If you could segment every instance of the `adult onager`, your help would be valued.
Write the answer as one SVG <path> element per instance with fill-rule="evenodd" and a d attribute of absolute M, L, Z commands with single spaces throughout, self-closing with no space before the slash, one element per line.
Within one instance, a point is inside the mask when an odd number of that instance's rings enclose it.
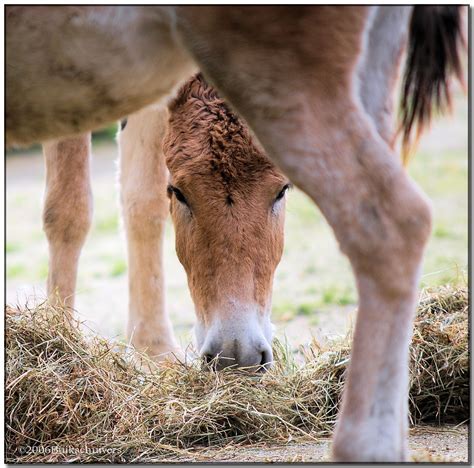
<path fill-rule="evenodd" d="M 171 352 L 179 353 L 165 307 L 163 256 L 164 225 L 170 208 L 175 229 L 177 254 L 185 269 L 198 320 L 195 328 L 198 348 L 205 360 L 214 362 L 218 368 L 233 365 L 242 367 L 269 366 L 272 360 L 270 315 L 273 275 L 282 254 L 285 198 L 288 181 L 253 141 L 247 128 L 199 74 L 186 82 L 169 106 L 169 126 L 167 107 L 153 106 L 133 114 L 122 122 L 119 136 L 121 201 L 128 246 L 129 282 L 129 316 L 128 333 L 133 344 L 156 359 L 167 358 Z M 43 219 L 50 252 L 48 295 L 72 308 L 79 256 L 91 222 L 92 201 L 88 167 L 90 155 L 90 134 L 44 143 L 47 172 L 46 196 Z M 169 180 L 164 158 L 171 174 Z"/>
<path fill-rule="evenodd" d="M 9 144 L 34 142 L 88 130 L 101 123 L 121 117 L 165 97 L 198 68 L 250 126 L 267 153 L 286 175 L 315 201 L 332 228 L 343 252 L 348 256 L 354 272 L 359 296 L 359 307 L 347 380 L 333 445 L 333 457 L 337 460 L 360 461 L 398 461 L 407 459 L 407 422 L 408 348 L 421 261 L 431 227 L 431 214 L 428 201 L 407 175 L 391 146 L 393 133 L 389 119 L 394 81 L 410 25 L 408 63 L 404 93 L 404 127 L 408 132 L 418 117 L 423 124 L 429 117 L 432 98 L 448 96 L 447 73 L 452 70 L 460 74 L 458 49 L 460 26 L 458 7 L 365 7 L 361 6 L 247 7 L 45 7 L 40 10 L 21 6 L 7 9 L 7 136 Z"/>

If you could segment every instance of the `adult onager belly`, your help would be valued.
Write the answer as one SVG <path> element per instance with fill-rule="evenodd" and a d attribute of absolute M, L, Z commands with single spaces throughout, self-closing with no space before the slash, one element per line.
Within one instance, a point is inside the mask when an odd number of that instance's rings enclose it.
<path fill-rule="evenodd" d="M 429 116 L 431 97 L 446 93 L 447 71 L 461 72 L 457 49 L 460 26 L 458 7 L 374 7 L 347 6 L 261 7 L 46 7 L 8 7 L 7 12 L 7 137 L 10 144 L 41 141 L 83 131 L 133 112 L 168 95 L 198 68 L 247 122 L 269 156 L 290 180 L 312 197 L 332 227 L 341 249 L 351 261 L 359 293 L 359 308 L 349 371 L 333 447 L 334 459 L 350 461 L 398 461 L 406 459 L 408 348 L 421 260 L 432 222 L 428 201 L 408 177 L 392 148 L 391 97 L 410 19 L 412 15 L 407 78 L 405 89 L 404 126 L 409 131 L 418 116 L 423 124 Z"/>

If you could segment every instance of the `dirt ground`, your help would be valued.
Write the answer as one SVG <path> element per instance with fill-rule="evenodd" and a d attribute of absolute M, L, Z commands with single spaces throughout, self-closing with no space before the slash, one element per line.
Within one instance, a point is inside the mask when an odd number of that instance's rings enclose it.
<path fill-rule="evenodd" d="M 222 449 L 216 449 L 196 450 L 192 457 L 181 457 L 178 461 L 227 462 L 262 462 L 266 463 L 323 462 L 330 462 L 330 439 L 322 439 L 316 442 L 292 442 L 285 444 L 257 444 L 250 447 L 246 446 L 227 446 Z M 419 426 L 410 430 L 409 443 L 412 461 L 427 462 L 468 462 L 468 425 L 455 427 Z"/>

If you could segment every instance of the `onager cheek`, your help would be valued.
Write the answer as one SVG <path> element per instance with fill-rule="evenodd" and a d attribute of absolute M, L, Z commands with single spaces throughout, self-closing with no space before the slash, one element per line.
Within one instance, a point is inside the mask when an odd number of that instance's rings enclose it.
<path fill-rule="evenodd" d="M 193 247 L 194 244 L 190 220 L 186 219 L 182 212 L 176 212 L 182 207 L 175 207 L 172 212 L 172 217 L 175 230 L 175 242 L 176 252 L 179 260 L 189 275 L 194 248 Z"/>
<path fill-rule="evenodd" d="M 267 230 L 266 236 L 259 244 L 255 252 L 254 279 L 254 298 L 257 303 L 262 306 L 271 302 L 274 274 L 283 254 L 284 239 L 283 228 L 283 220 L 279 219 Z"/>
<path fill-rule="evenodd" d="M 218 269 L 212 260 L 220 256 L 212 254 L 211 249 L 207 243 L 200 241 L 192 225 L 181 220 L 175 224 L 176 246 L 176 252 L 179 260 L 186 272 L 188 284 L 190 292 L 198 319 L 207 323 L 209 319 L 206 313 L 210 308 L 210 304 L 215 303 L 219 291 L 224 289 L 219 281 Z"/>

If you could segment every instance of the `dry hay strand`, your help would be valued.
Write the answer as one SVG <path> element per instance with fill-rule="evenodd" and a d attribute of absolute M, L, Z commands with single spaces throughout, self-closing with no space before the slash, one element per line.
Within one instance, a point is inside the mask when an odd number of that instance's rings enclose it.
<path fill-rule="evenodd" d="M 283 443 L 293 440 L 313 440 L 330 434 L 334 425 L 350 351 L 348 339 L 331 343 L 331 348 L 322 348 L 315 342 L 304 351 L 305 363 L 297 366 L 289 348 L 276 341 L 274 345 L 276 363 L 273 369 L 261 377 L 229 369 L 218 372 L 202 370 L 199 363 L 172 363 L 156 368 L 144 356 L 128 351 L 125 346 L 94 336 L 85 337 L 77 323 L 67 323 L 63 310 L 45 303 L 38 306 L 22 310 L 6 307 L 6 462 L 145 462 L 177 460 L 209 461 L 208 455 L 200 454 L 198 448 L 262 442 Z M 428 295 L 422 300 L 415 326 L 412 354 L 411 415 L 414 422 L 429 420 L 456 422 L 469 418 L 469 375 L 467 309 L 467 291 L 444 288 Z M 148 366 L 152 372 L 143 369 Z"/>
<path fill-rule="evenodd" d="M 414 424 L 421 423 L 455 424 L 468 421 L 470 416 L 470 360 L 468 344 L 468 324 L 469 300 L 467 288 L 456 289 L 448 287 L 443 287 L 433 291 L 425 291 L 420 301 L 415 322 L 411 350 L 411 368 L 410 406 L 411 422 Z"/>

